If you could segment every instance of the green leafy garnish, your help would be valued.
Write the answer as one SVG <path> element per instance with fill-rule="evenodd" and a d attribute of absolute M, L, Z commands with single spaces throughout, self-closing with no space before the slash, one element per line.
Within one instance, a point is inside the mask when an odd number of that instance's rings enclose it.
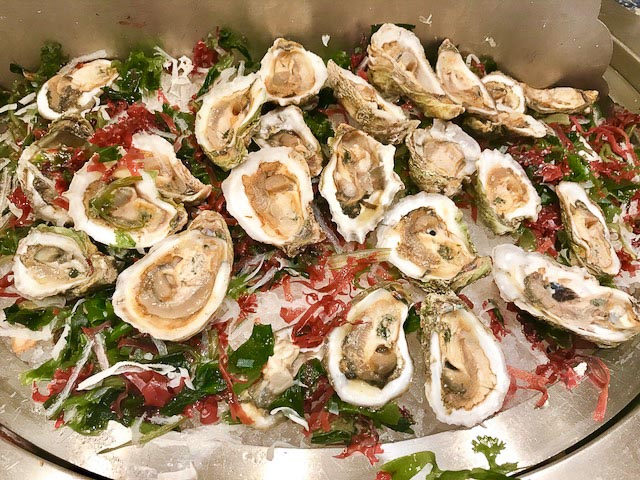
<path fill-rule="evenodd" d="M 219 76 L 222 71 L 230 67 L 233 63 L 233 57 L 230 55 L 226 55 L 221 58 L 217 63 L 210 68 L 200 89 L 197 95 L 200 96 L 206 93 L 215 80 Z"/>
<path fill-rule="evenodd" d="M 169 401 L 159 412 L 169 416 L 182 413 L 187 406 L 194 403 L 207 395 L 212 395 L 223 392 L 226 388 L 226 383 L 218 367 L 217 362 L 208 362 L 199 364 L 195 368 L 195 374 L 191 376 L 194 389 L 187 388 L 183 388 L 180 393 Z"/>
<path fill-rule="evenodd" d="M 416 309 L 413 305 L 409 310 L 408 315 L 403 325 L 405 333 L 408 334 L 420 330 L 420 316 Z"/>
<path fill-rule="evenodd" d="M 160 81 L 163 70 L 164 59 L 158 55 L 147 53 L 142 49 L 132 50 L 127 59 L 123 61 L 114 61 L 114 64 L 118 70 L 119 74 L 119 78 L 114 82 L 114 88 L 105 88 L 105 94 L 114 99 L 127 101 L 129 103 L 133 103 L 141 99 L 143 93 L 155 91 L 160 88 Z"/>
<path fill-rule="evenodd" d="M 231 350 L 228 355 L 228 371 L 233 374 L 239 374 L 243 376 L 246 381 L 234 383 L 234 392 L 237 394 L 249 388 L 260 377 L 262 368 L 273 354 L 274 343 L 275 343 L 271 325 L 254 324 L 251 337 L 236 350 Z"/>

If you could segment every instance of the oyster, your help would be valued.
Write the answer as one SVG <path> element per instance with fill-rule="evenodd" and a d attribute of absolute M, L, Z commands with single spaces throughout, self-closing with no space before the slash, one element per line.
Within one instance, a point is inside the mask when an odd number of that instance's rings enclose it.
<path fill-rule="evenodd" d="M 593 275 L 600 275 L 605 274 L 614 276 L 619 273 L 621 266 L 620 261 L 611 242 L 609 229 L 602 211 L 588 196 L 584 189 L 578 183 L 562 181 L 556 187 L 556 193 L 559 199 L 562 210 L 563 224 L 570 237 L 572 251 L 579 263 L 586 267 Z"/>
<path fill-rule="evenodd" d="M 113 298 L 114 313 L 140 331 L 162 340 L 180 341 L 191 337 L 203 329 L 220 305 L 226 294 L 233 262 L 233 250 L 231 238 L 223 217 L 215 211 L 203 211 L 191 223 L 185 231 L 166 238 L 152 247 L 146 256 L 119 274 Z"/>
<path fill-rule="evenodd" d="M 421 338 L 427 370 L 425 386 L 426 397 L 438 420 L 445 423 L 470 427 L 481 422 L 501 408 L 510 385 L 510 378 L 501 348 L 493 335 L 454 293 L 442 294 L 433 293 L 428 295 L 424 302 L 420 313 L 422 332 Z"/>
<path fill-rule="evenodd" d="M 525 113 L 526 107 L 526 103 L 523 88 L 519 82 L 499 71 L 496 71 L 482 77 L 481 81 L 494 101 L 498 111 L 509 112 L 514 112 Z"/>
<path fill-rule="evenodd" d="M 405 188 L 394 169 L 395 147 L 382 144 L 363 132 L 342 123 L 336 130 L 336 136 L 330 143 L 333 152 L 329 162 L 322 172 L 319 188 L 320 193 L 328 202 L 333 220 L 342 236 L 348 241 L 363 242 L 367 234 L 375 228 L 398 192 Z"/>
<path fill-rule="evenodd" d="M 312 177 L 319 175 L 322 169 L 323 157 L 320 144 L 305 122 L 301 110 L 295 106 L 274 110 L 262 116 L 254 139 L 259 146 L 263 148 L 269 146 L 275 147 L 282 146 L 291 148 L 304 157 Z"/>
<path fill-rule="evenodd" d="M 378 408 L 403 393 L 409 386 L 413 372 L 413 364 L 409 354 L 403 328 L 403 324 L 408 314 L 408 307 L 398 294 L 385 288 L 378 288 L 365 294 L 353 302 L 344 325 L 336 328 L 328 335 L 327 342 L 326 365 L 329 378 L 340 398 L 353 405 Z"/>
<path fill-rule="evenodd" d="M 318 93 L 323 86 L 327 78 L 327 70 L 323 60 L 315 54 L 307 50 L 301 44 L 282 38 L 278 38 L 263 57 L 259 74 L 264 82 L 268 101 L 274 101 L 283 106 L 294 104 L 298 105 L 305 102 Z"/>
<path fill-rule="evenodd" d="M 449 40 L 445 39 L 439 48 L 436 72 L 441 85 L 450 99 L 456 103 L 465 107 L 468 112 L 486 115 L 495 115 L 497 111 L 495 102 L 480 79 L 469 69 L 458 50 Z"/>
<path fill-rule="evenodd" d="M 195 127 L 195 134 L 198 142 L 208 157 L 217 165 L 226 170 L 230 169 L 241 163 L 247 153 L 247 146 L 251 140 L 251 136 L 257 124 L 262 106 L 266 99 L 266 90 L 262 79 L 256 74 L 237 77 L 232 81 L 215 85 L 205 96 L 201 107 L 196 116 Z"/>
<path fill-rule="evenodd" d="M 104 181 L 102 171 L 90 168 L 95 165 L 91 160 L 74 175 L 68 190 L 64 195 L 69 201 L 69 214 L 73 220 L 76 229 L 83 231 L 100 243 L 126 248 L 145 248 L 153 245 L 181 228 L 187 222 L 187 215 L 183 206 L 161 198 L 153 178 L 149 173 L 143 171 L 133 177 L 127 168 L 123 167 L 116 168 L 111 179 Z M 115 166 L 116 162 L 106 162 L 103 168 L 108 169 Z"/>
<path fill-rule="evenodd" d="M 390 248 L 389 261 L 406 275 L 424 282 L 448 285 L 453 289 L 459 289 L 485 275 L 491 270 L 490 258 L 477 256 L 470 240 L 466 224 L 462 221 L 462 213 L 449 198 L 442 195 L 421 193 L 404 198 L 388 211 L 377 230 L 377 248 Z"/>
<path fill-rule="evenodd" d="M 456 124 L 435 119 L 431 128 L 414 130 L 405 140 L 410 153 L 409 170 L 412 179 L 421 190 L 431 193 L 442 193 L 450 197 L 458 193 L 462 187 L 462 182 L 471 176 L 476 171 L 476 160 L 480 157 L 481 150 L 477 142 L 460 128 Z"/>
<path fill-rule="evenodd" d="M 60 226 L 71 223 L 71 219 L 66 208 L 66 203 L 60 195 L 59 186 L 56 180 L 42 171 L 45 165 L 61 166 L 73 154 L 75 150 L 88 145 L 88 138 L 94 133 L 90 123 L 81 117 L 74 115 L 67 115 L 53 122 L 46 135 L 25 149 L 19 159 L 16 171 L 16 176 L 22 189 L 29 200 L 36 217 Z"/>
<path fill-rule="evenodd" d="M 597 101 L 599 93 L 594 90 L 581 90 L 569 87 L 559 87 L 547 89 L 536 89 L 524 84 L 522 84 L 527 106 L 537 112 L 545 114 L 560 113 L 586 113 L 590 112 L 592 105 Z"/>
<path fill-rule="evenodd" d="M 49 120 L 54 120 L 66 113 L 82 112 L 93 107 L 96 103 L 96 98 L 102 94 L 102 88 L 110 85 L 118 76 L 118 72 L 110 60 L 104 59 L 98 59 L 85 63 L 68 64 L 57 74 L 44 83 L 37 95 L 37 104 L 40 115 Z"/>
<path fill-rule="evenodd" d="M 165 139 L 157 135 L 146 133 L 138 133 L 132 136 L 132 147 L 138 150 L 141 155 L 145 170 L 156 172 L 155 183 L 161 195 L 176 202 L 194 204 L 200 203 L 211 193 L 211 185 L 205 185 L 193 176 L 189 170 L 176 155 L 173 146 Z"/>
<path fill-rule="evenodd" d="M 382 98 L 378 92 L 367 81 L 347 70 L 340 67 L 330 60 L 327 67 L 328 71 L 328 84 L 333 90 L 334 94 L 346 111 L 364 131 L 384 143 L 396 144 L 402 142 L 405 136 L 418 126 L 419 122 L 415 120 L 408 120 L 402 108 L 391 103 Z"/>
<path fill-rule="evenodd" d="M 29 234 L 19 241 L 13 263 L 14 286 L 20 295 L 30 299 L 41 299 L 61 294 L 72 297 L 80 296 L 92 287 L 114 282 L 117 275 L 113 259 L 100 253 L 85 233 L 62 227 L 51 227 L 39 225 L 30 230 Z"/>
<path fill-rule="evenodd" d="M 493 251 L 494 271 L 494 280 L 500 291 L 501 296 L 505 301 L 514 303 L 519 308 L 547 322 L 573 332 L 603 347 L 612 347 L 631 338 L 640 332 L 640 310 L 637 302 L 633 297 L 618 289 L 601 286 L 596 279 L 581 267 L 566 267 L 545 256 L 535 252 L 527 252 L 513 245 L 506 244 L 495 247 Z"/>
<path fill-rule="evenodd" d="M 524 219 L 529 219 L 536 222 L 541 206 L 541 199 L 521 166 L 508 154 L 504 154 L 497 150 L 484 150 L 477 163 L 476 189 L 478 206 L 483 219 L 493 232 L 500 235 L 515 231 Z"/>
<path fill-rule="evenodd" d="M 426 116 L 449 120 L 464 112 L 464 107 L 452 102 L 447 96 L 426 58 L 424 49 L 416 35 L 409 30 L 387 22 L 377 32 L 372 35 L 368 49 L 368 73 L 370 81 L 386 95 L 392 98 L 402 96 L 410 98 Z"/>
<path fill-rule="evenodd" d="M 292 256 L 308 245 L 321 241 L 324 237 L 312 211 L 313 191 L 309 172 L 305 159 L 288 147 L 267 147 L 256 152 L 250 153 L 243 164 L 235 168 L 222 183 L 222 189 L 227 202 L 228 210 L 252 239 L 276 246 L 284 250 L 287 255 Z"/>

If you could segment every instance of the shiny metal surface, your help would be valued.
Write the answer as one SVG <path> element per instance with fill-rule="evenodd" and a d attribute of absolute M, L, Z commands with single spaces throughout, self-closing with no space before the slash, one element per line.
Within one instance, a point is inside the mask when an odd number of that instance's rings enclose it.
<path fill-rule="evenodd" d="M 5 0 L 0 11 L 0 33 L 5 44 L 0 54 L 0 67 L 14 60 L 33 62 L 42 40 L 60 39 L 72 55 L 106 47 L 116 54 L 134 43 L 157 38 L 173 52 L 187 51 L 196 39 L 218 24 L 233 26 L 255 39 L 260 49 L 276 35 L 289 35 L 320 51 L 320 35 L 329 32 L 333 49 L 356 41 L 369 24 L 388 20 L 418 24 L 417 31 L 429 45 L 446 34 L 466 49 L 491 55 L 510 68 L 511 73 L 539 86 L 559 82 L 587 86 L 601 86 L 600 79 L 617 44 L 611 38 L 597 19 L 599 1 L 464 2 L 407 1 L 385 2 L 337 2 L 328 9 L 326 2 L 287 2 L 288 15 L 281 15 L 281 2 L 273 0 L 249 2 L 164 1 L 86 1 L 54 2 Z M 179 434 L 173 432 L 144 447 L 128 447 L 102 456 L 96 453 L 104 447 L 120 444 L 128 435 L 118 428 L 98 437 L 83 437 L 67 429 L 55 429 L 32 408 L 29 388 L 19 384 L 17 376 L 24 367 L 2 343 L 0 353 L 4 367 L 0 373 L 0 424 L 53 456 L 110 478 L 185 478 L 311 480 L 373 478 L 375 470 L 361 455 L 338 461 L 332 457 L 342 449 L 333 448 L 313 449 L 277 448 L 233 444 L 214 426 Z M 383 461 L 405 454 L 426 449 L 436 451 L 441 467 L 456 469 L 482 465 L 481 457 L 471 454 L 471 440 L 478 435 L 493 435 L 505 441 L 508 447 L 500 459 L 519 462 L 521 467 L 533 467 L 564 452 L 603 426 L 591 419 L 598 393 L 587 381 L 571 392 L 558 384 L 550 389 L 551 403 L 544 409 L 534 409 L 535 398 L 506 411 L 472 429 L 443 432 L 431 436 L 384 445 Z M 591 479 L 589 466 L 584 471 L 565 466 L 614 451 L 603 439 L 614 434 L 636 450 L 635 465 L 640 471 L 638 438 L 631 434 L 640 414 L 637 409 L 624 420 L 575 453 L 522 477 L 528 480 Z M 606 423 L 640 394 L 640 352 L 638 340 L 614 350 L 600 352 L 613 372 Z M 0 465 L 0 478 L 82 478 L 65 472 L 52 464 L 38 462 L 34 456 L 0 442 L 0 458 L 17 457 L 20 476 L 5 476 Z M 605 75 L 614 99 L 632 108 L 638 97 L 632 67 L 626 64 L 633 55 L 617 55 Z M 607 466 L 610 479 L 640 478 L 615 475 L 618 462 Z M 607 13 L 610 0 L 605 0 L 604 21 L 614 18 Z M 633 473 L 634 464 L 624 469 Z M 336 18 L 340 18 L 340 29 L 336 28 Z M 44 466 L 48 476 L 40 476 Z"/>

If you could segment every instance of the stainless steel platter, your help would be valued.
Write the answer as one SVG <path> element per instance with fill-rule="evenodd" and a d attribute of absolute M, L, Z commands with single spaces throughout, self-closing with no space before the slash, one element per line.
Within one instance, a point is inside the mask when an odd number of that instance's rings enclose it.
<path fill-rule="evenodd" d="M 634 110 L 640 109 L 640 17 L 635 17 L 611 0 L 604 0 L 601 17 L 613 32 L 613 37 L 598 19 L 600 3 L 596 0 L 475 1 L 423 1 L 285 2 L 274 0 L 229 2 L 188 0 L 176 1 L 72 1 L 58 2 L 5 0 L 0 8 L 0 37 L 5 47 L 0 52 L 0 82 L 8 83 L 8 62 L 34 63 L 41 43 L 49 38 L 61 41 L 72 55 L 105 47 L 116 55 L 139 41 L 160 42 L 174 53 L 188 51 L 195 41 L 218 24 L 232 26 L 254 39 L 254 46 L 261 49 L 279 34 L 303 41 L 310 48 L 321 51 L 320 35 L 331 34 L 330 47 L 337 48 L 354 44 L 370 24 L 388 21 L 411 23 L 428 46 L 447 35 L 467 50 L 491 55 L 515 76 L 540 87 L 559 82 L 606 91 L 605 77 L 611 98 Z M 179 434 L 173 432 L 143 447 L 129 447 L 101 456 L 97 451 L 120 442 L 127 435 L 117 429 L 96 437 L 83 437 L 66 428 L 57 430 L 31 407 L 30 389 L 19 383 L 18 374 L 25 368 L 4 344 L 0 344 L 0 433 L 0 478 L 85 478 L 83 474 L 111 478 L 198 478 L 239 479 L 373 479 L 375 470 L 361 455 L 338 461 L 334 456 L 342 450 L 335 448 L 299 449 L 230 444 L 217 427 Z M 536 410 L 534 397 L 469 430 L 455 430 L 384 445 L 383 460 L 421 450 L 435 450 L 441 467 L 458 469 L 480 465 L 480 458 L 470 453 L 471 440 L 478 435 L 493 435 L 508 444 L 502 458 L 519 463 L 526 471 L 520 476 L 529 480 L 614 478 L 620 480 L 640 478 L 640 443 L 635 433 L 640 425 L 640 339 L 615 349 L 598 353 L 611 369 L 609 405 L 604 423 L 595 423 L 591 416 L 599 393 L 587 381 L 571 392 L 558 384 L 550 389 L 550 405 Z M 58 464 L 76 469 L 73 473 Z"/>

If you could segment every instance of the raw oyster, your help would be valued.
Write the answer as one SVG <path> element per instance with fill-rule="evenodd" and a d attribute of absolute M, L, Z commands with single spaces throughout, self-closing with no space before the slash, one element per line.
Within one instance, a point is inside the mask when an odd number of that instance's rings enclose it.
<path fill-rule="evenodd" d="M 233 250 L 231 238 L 224 219 L 218 212 L 203 211 L 191 223 L 185 231 L 166 238 L 155 245 L 146 256 L 119 274 L 113 299 L 114 313 L 139 330 L 161 340 L 181 341 L 191 337 L 203 329 L 220 305 L 226 294 L 233 262 Z"/>
<path fill-rule="evenodd" d="M 391 103 L 382 98 L 378 92 L 367 81 L 347 70 L 339 67 L 331 59 L 328 63 L 328 84 L 333 90 L 334 94 L 346 111 L 364 131 L 384 143 L 398 144 L 420 123 L 416 120 L 408 120 L 402 108 Z"/>
<path fill-rule="evenodd" d="M 545 256 L 535 252 L 526 252 L 520 248 L 509 244 L 494 247 L 493 254 L 494 268 L 493 273 L 495 282 L 503 299 L 508 302 L 513 302 L 519 308 L 547 322 L 571 331 L 603 347 L 612 347 L 631 338 L 640 332 L 640 310 L 637 302 L 633 297 L 618 289 L 601 286 L 596 279 L 581 267 L 566 267 Z"/>
<path fill-rule="evenodd" d="M 307 50 L 301 44 L 282 38 L 278 38 L 263 57 L 259 74 L 263 81 L 266 88 L 267 100 L 276 102 L 282 106 L 294 104 L 298 105 L 305 102 L 318 93 L 323 86 L 327 78 L 327 70 L 323 60 L 315 54 Z"/>
<path fill-rule="evenodd" d="M 193 176 L 188 168 L 177 158 L 173 146 L 165 139 L 157 135 L 146 133 L 138 133 L 132 136 L 132 146 L 140 151 L 145 170 L 157 172 L 154 179 L 159 192 L 163 196 L 177 202 L 193 204 L 201 203 L 211 192 L 211 185 L 205 185 Z"/>
<path fill-rule="evenodd" d="M 569 87 L 559 87 L 547 89 L 536 89 L 522 83 L 524 93 L 528 107 L 537 112 L 545 114 L 560 113 L 586 113 L 590 112 L 592 105 L 597 101 L 599 93 L 594 90 L 581 90 Z"/>
<path fill-rule="evenodd" d="M 153 178 L 149 173 L 142 171 L 138 175 L 132 176 L 126 167 L 117 167 L 110 180 L 104 181 L 102 171 L 90 168 L 96 166 L 92 160 L 74 175 L 68 190 L 64 195 L 69 200 L 69 214 L 73 220 L 76 229 L 83 231 L 100 243 L 126 248 L 145 248 L 153 245 L 181 228 L 187 222 L 187 215 L 183 206 L 161 198 Z M 116 162 L 106 162 L 102 168 L 108 169 L 114 166 Z"/>
<path fill-rule="evenodd" d="M 386 95 L 393 99 L 399 96 L 404 96 L 411 99 L 426 116 L 449 120 L 464 112 L 464 107 L 452 102 L 447 96 L 426 58 L 424 49 L 416 35 L 411 31 L 390 23 L 385 23 L 377 32 L 372 35 L 368 49 L 368 73 L 370 81 Z"/>
<path fill-rule="evenodd" d="M 423 302 L 421 312 L 422 342 L 427 370 L 425 389 L 426 396 L 439 421 L 449 424 L 470 427 L 481 422 L 501 408 L 510 385 L 510 379 L 502 350 L 494 336 L 454 293 L 443 294 L 431 293 Z"/>
<path fill-rule="evenodd" d="M 425 129 L 416 129 L 405 140 L 410 153 L 409 170 L 412 179 L 421 190 L 431 193 L 442 193 L 450 197 L 458 193 L 462 187 L 462 182 L 470 177 L 476 171 L 476 162 L 482 150 L 476 141 L 455 124 L 435 119 L 432 127 Z"/>
<path fill-rule="evenodd" d="M 497 111 L 495 102 L 480 79 L 469 69 L 458 50 L 449 39 L 445 39 L 439 48 L 436 72 L 441 85 L 449 98 L 456 103 L 465 107 L 468 112 L 486 115 L 495 115 Z"/>
<path fill-rule="evenodd" d="M 312 177 L 319 175 L 322 169 L 323 161 L 323 156 L 320 144 L 305 122 L 301 110 L 295 106 L 288 107 L 271 111 L 261 117 L 254 139 L 259 146 L 263 148 L 269 146 L 275 147 L 282 146 L 291 148 L 304 157 Z"/>
<path fill-rule="evenodd" d="M 44 220 L 60 226 L 71 223 L 71 218 L 68 213 L 65 202 L 61 197 L 56 179 L 42 172 L 44 164 L 62 165 L 67 157 L 71 157 L 76 149 L 88 145 L 87 139 L 92 135 L 93 129 L 88 121 L 77 115 L 65 115 L 52 123 L 46 135 L 25 149 L 19 159 L 16 171 L 16 176 L 37 217 Z"/>
<path fill-rule="evenodd" d="M 222 183 L 222 189 L 227 202 L 228 210 L 252 239 L 276 246 L 284 250 L 287 255 L 292 256 L 308 245 L 324 239 L 323 234 L 312 212 L 313 191 L 309 172 L 305 159 L 288 147 L 267 147 L 256 152 L 250 153 L 242 164 L 234 169 Z"/>
<path fill-rule="evenodd" d="M 328 336 L 327 343 L 326 365 L 329 377 L 338 395 L 342 400 L 354 405 L 377 408 L 403 393 L 409 386 L 413 371 L 413 365 L 407 346 L 403 328 L 403 324 L 408 314 L 408 307 L 398 292 L 382 287 L 362 294 L 360 298 L 354 299 L 345 324 L 334 329 Z"/>
<path fill-rule="evenodd" d="M 96 98 L 100 96 L 103 88 L 110 85 L 118 76 L 118 72 L 109 59 L 98 59 L 85 63 L 72 63 L 65 67 L 57 74 L 44 83 L 37 95 L 37 104 L 40 115 L 49 120 L 54 120 L 66 113 L 76 113 L 92 108 L 96 103 Z"/>
<path fill-rule="evenodd" d="M 99 252 L 85 233 L 62 227 L 49 227 L 42 224 L 32 228 L 27 236 L 20 240 L 13 262 L 13 271 L 15 288 L 21 296 L 31 299 L 41 299 L 61 294 L 72 297 L 80 296 L 92 287 L 114 282 L 117 274 L 113 260 Z"/>
<path fill-rule="evenodd" d="M 199 144 L 207 155 L 216 164 L 227 171 L 242 162 L 247 153 L 247 146 L 251 140 L 251 136 L 257 124 L 262 106 L 266 99 L 266 90 L 262 79 L 256 74 L 237 77 L 232 81 L 215 85 L 205 96 L 201 107 L 196 116 L 195 129 L 195 134 Z"/>
<path fill-rule="evenodd" d="M 536 222 L 541 206 L 541 201 L 539 196 L 522 167 L 508 154 L 504 154 L 497 150 L 484 150 L 477 163 L 476 198 L 481 215 L 486 224 L 491 228 L 493 232 L 500 235 L 515 231 L 524 219 L 529 219 Z"/>
<path fill-rule="evenodd" d="M 556 193 L 559 199 L 562 210 L 563 224 L 570 237 L 572 250 L 578 262 L 595 275 L 605 274 L 614 276 L 619 273 L 621 266 L 620 261 L 611 242 L 609 229 L 602 211 L 588 196 L 584 189 L 577 183 L 563 181 L 556 186 Z"/>
<path fill-rule="evenodd" d="M 389 261 L 408 276 L 425 282 L 448 285 L 453 289 L 459 289 L 485 275 L 491 270 L 490 258 L 477 256 L 470 240 L 466 224 L 462 221 L 462 213 L 450 199 L 442 195 L 421 193 L 404 198 L 388 211 L 377 230 L 377 248 L 390 248 Z"/>
<path fill-rule="evenodd" d="M 366 235 L 375 228 L 398 192 L 404 189 L 404 185 L 394 170 L 394 161 L 395 147 L 388 145 L 383 145 L 365 133 L 342 123 L 336 130 L 336 136 L 330 143 L 333 152 L 329 162 L 322 172 L 319 188 L 320 193 L 328 202 L 333 220 L 342 236 L 348 241 L 364 242 Z"/>
<path fill-rule="evenodd" d="M 481 81 L 485 86 L 488 92 L 495 102 L 497 111 L 525 113 L 526 107 L 526 103 L 523 88 L 519 82 L 499 71 L 495 71 L 482 77 Z"/>

